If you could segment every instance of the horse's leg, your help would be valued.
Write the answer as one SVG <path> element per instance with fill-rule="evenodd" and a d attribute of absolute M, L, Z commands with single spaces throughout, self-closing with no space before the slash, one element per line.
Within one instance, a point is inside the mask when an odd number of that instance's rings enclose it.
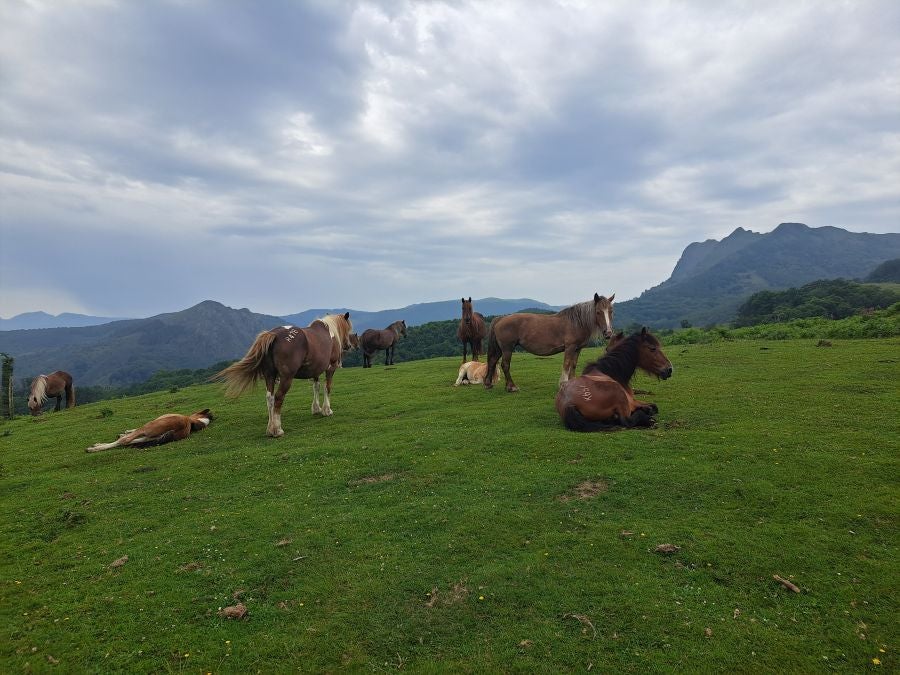
<path fill-rule="evenodd" d="M 467 351 L 467 341 L 464 337 L 462 340 L 463 352 L 463 363 L 466 363 Z"/>
<path fill-rule="evenodd" d="M 65 391 L 66 395 L 66 408 L 70 408 L 75 407 L 75 398 L 74 385 L 66 385 Z"/>
<path fill-rule="evenodd" d="M 519 391 L 518 387 L 515 384 L 511 376 L 510 367 L 512 352 L 512 348 L 504 349 L 502 353 L 501 365 L 504 375 L 506 383 L 506 388 L 507 392 L 515 392 Z"/>
<path fill-rule="evenodd" d="M 275 436 L 274 413 L 274 405 L 275 399 L 274 392 L 276 381 L 275 375 L 265 375 L 266 387 L 266 403 L 268 419 L 267 426 L 267 435 L 271 436 Z"/>
<path fill-rule="evenodd" d="M 472 355 L 473 353 L 472 361 L 479 361 L 480 356 L 482 351 L 482 342 L 480 338 L 472 338 Z"/>
<path fill-rule="evenodd" d="M 573 377 L 579 354 L 579 349 L 570 347 L 565 349 L 563 364 L 559 382 L 559 386 L 562 387 L 567 381 Z"/>
<path fill-rule="evenodd" d="M 61 393 L 56 396 L 56 400 L 55 411 L 58 411 L 57 412 L 61 410 L 62 394 L 63 393 Z"/>
<path fill-rule="evenodd" d="M 326 380 L 324 390 L 324 402 L 323 415 L 328 416 L 333 415 L 333 411 L 330 405 L 330 396 L 332 385 L 332 380 L 334 372 L 335 372 L 333 368 L 326 369 Z"/>
<path fill-rule="evenodd" d="M 275 437 L 279 437 L 285 435 L 281 423 L 281 412 L 285 396 L 290 389 L 294 375 L 281 375 L 278 390 L 275 395 L 274 399 L 273 420 L 272 429 L 269 435 Z"/>
<path fill-rule="evenodd" d="M 318 375 L 312 379 L 313 399 L 311 410 L 313 415 L 322 414 L 323 410 L 320 405 L 319 396 L 320 384 Z"/>
<path fill-rule="evenodd" d="M 392 365 L 390 361 L 390 356 L 391 348 L 389 345 L 389 347 L 385 349 L 385 366 Z"/>

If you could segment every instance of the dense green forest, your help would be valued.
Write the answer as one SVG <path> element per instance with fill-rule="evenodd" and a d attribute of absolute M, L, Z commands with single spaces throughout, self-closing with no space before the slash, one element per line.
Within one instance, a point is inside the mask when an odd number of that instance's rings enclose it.
<path fill-rule="evenodd" d="M 842 279 L 816 281 L 797 288 L 792 288 L 782 291 L 762 291 L 754 294 L 739 307 L 734 324 L 739 327 L 768 323 L 778 323 L 802 318 L 819 317 L 834 319 L 842 319 L 866 310 L 883 309 L 900 301 L 900 290 L 871 284 L 862 284 Z"/>

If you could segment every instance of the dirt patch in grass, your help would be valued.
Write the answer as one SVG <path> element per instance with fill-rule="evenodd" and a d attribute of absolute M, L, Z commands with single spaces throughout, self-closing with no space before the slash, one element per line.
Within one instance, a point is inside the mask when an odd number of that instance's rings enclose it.
<path fill-rule="evenodd" d="M 199 562 L 191 562 L 179 567 L 178 570 L 180 572 L 191 572 L 196 571 L 203 568 L 203 564 Z"/>
<path fill-rule="evenodd" d="M 135 474 L 145 473 L 149 472 L 158 471 L 157 467 L 151 466 L 139 466 L 129 472 Z"/>
<path fill-rule="evenodd" d="M 557 500 L 564 503 L 575 500 L 588 500 L 596 497 L 601 494 L 606 493 L 609 489 L 609 485 L 608 481 L 601 479 L 592 479 L 583 481 L 567 492 L 557 497 Z"/>
<path fill-rule="evenodd" d="M 455 605 L 465 601 L 471 591 L 466 587 L 467 579 L 463 579 L 450 585 L 447 591 L 441 592 L 436 586 L 429 592 L 428 599 L 425 603 L 425 607 L 432 608 L 438 605 L 449 606 Z"/>
<path fill-rule="evenodd" d="M 385 482 L 393 480 L 398 476 L 394 473 L 384 473 L 386 474 L 364 476 L 349 482 L 349 486 L 356 486 L 374 484 Z"/>
<path fill-rule="evenodd" d="M 663 427 L 668 430 L 679 429 L 686 428 L 688 425 L 686 421 L 680 420 L 675 419 L 664 422 Z"/>

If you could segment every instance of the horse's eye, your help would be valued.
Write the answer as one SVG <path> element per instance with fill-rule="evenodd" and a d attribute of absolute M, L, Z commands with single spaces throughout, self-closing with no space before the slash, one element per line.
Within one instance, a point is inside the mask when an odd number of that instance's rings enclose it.
<path fill-rule="evenodd" d="M 651 346 L 648 348 L 652 351 L 656 351 L 657 349 L 657 347 L 655 346 Z"/>

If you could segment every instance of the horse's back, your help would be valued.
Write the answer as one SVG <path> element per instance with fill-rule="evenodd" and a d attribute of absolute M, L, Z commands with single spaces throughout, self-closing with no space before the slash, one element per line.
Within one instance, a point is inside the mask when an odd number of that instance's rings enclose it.
<path fill-rule="evenodd" d="M 567 326 L 566 322 L 555 315 L 547 315 L 523 313 L 516 313 L 495 319 L 492 328 L 499 343 L 510 348 L 518 344 L 531 353 L 544 356 L 558 353 L 564 350 L 567 336 L 566 332 Z"/>

